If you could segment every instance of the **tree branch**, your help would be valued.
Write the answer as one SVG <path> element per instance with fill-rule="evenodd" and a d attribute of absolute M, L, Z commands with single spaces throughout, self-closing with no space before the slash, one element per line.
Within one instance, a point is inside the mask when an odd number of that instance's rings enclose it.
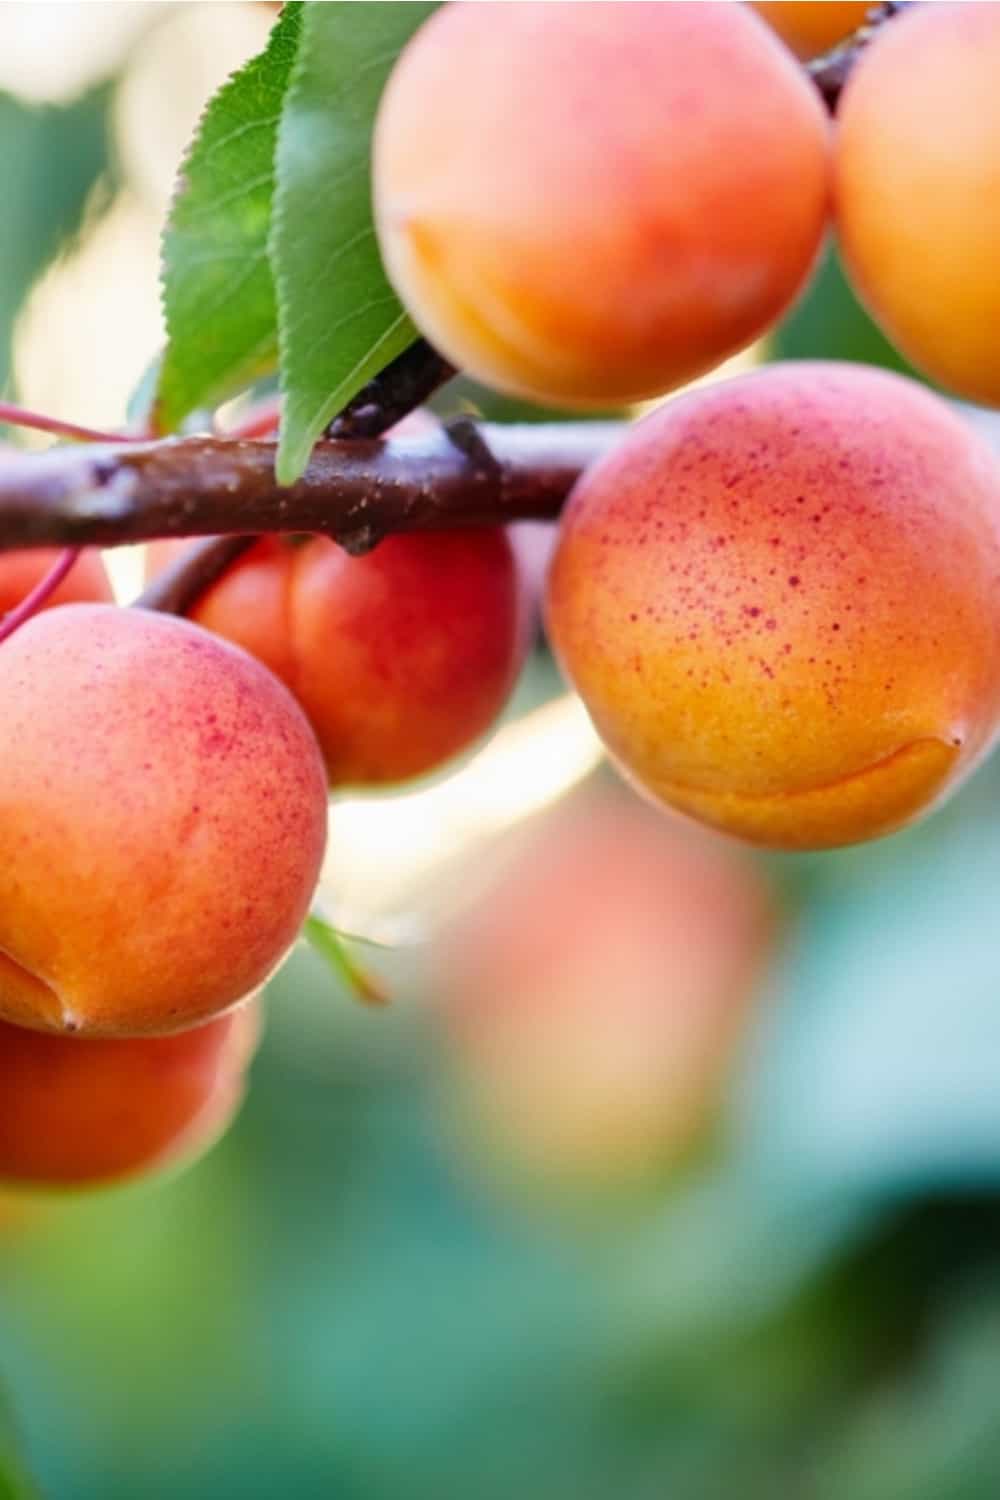
<path fill-rule="evenodd" d="M 860 56 L 884 23 L 908 8 L 912 0 L 886 0 L 886 3 L 873 5 L 861 27 L 824 55 L 806 64 L 806 69 L 819 89 L 830 112 L 834 114 L 841 93 L 851 71 Z"/>
<path fill-rule="evenodd" d="M 201 437 L 54 449 L 41 455 L 5 454 L 0 458 L 0 550 L 50 545 L 116 545 L 174 536 L 245 536 L 251 533 L 315 533 L 327 535 L 358 554 L 393 532 L 498 524 L 556 517 L 576 477 L 621 435 L 624 425 L 613 422 L 499 426 L 486 424 L 474 429 L 481 442 L 470 442 L 467 427 L 458 443 L 446 430 L 379 441 L 320 441 L 302 478 L 282 489 L 274 478 L 274 443 Z"/>

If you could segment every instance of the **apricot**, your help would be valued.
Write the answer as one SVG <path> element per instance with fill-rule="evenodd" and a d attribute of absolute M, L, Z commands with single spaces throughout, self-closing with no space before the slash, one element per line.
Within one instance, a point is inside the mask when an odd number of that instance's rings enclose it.
<path fill-rule="evenodd" d="M 92 1186 L 151 1171 L 203 1152 L 229 1123 L 241 1099 L 245 1070 L 257 1042 L 257 1006 L 252 1002 L 210 1022 L 171 1036 L 128 1039 L 86 1039 L 49 1035 L 0 1022 L 0 1076 L 3 1080 L 3 1107 L 0 1111 L 0 1182 L 45 1186 Z"/>
<path fill-rule="evenodd" d="M 839 106 L 836 159 L 836 213 L 844 264 L 859 295 L 881 328 L 915 366 L 945 387 L 973 401 L 1000 406 L 1000 353 L 995 332 L 1000 321 L 1000 278 L 997 273 L 1000 234 L 1000 92 L 1000 7 L 944 3 L 914 8 L 881 30 L 852 72 Z"/>
<path fill-rule="evenodd" d="M 39 548 L 13 551 L 0 551 L 0 618 L 18 605 L 48 573 L 60 556 L 59 548 Z M 77 559 L 70 571 L 45 602 L 44 609 L 72 602 L 112 602 L 113 594 L 99 551 L 95 549 L 85 549 Z"/>
<path fill-rule="evenodd" d="M 365 556 L 352 558 L 333 542 L 317 536 L 296 544 L 274 537 L 262 540 L 202 597 L 192 612 L 193 620 L 246 648 L 287 684 L 304 710 L 317 737 L 334 786 L 374 786 L 410 779 L 436 768 L 478 740 L 494 723 L 515 684 L 529 641 L 526 601 L 515 551 L 502 528 L 390 536 Z M 166 559 L 161 544 L 152 566 Z"/>
<path fill-rule="evenodd" d="M 680 823 L 666 823 L 629 798 L 587 792 L 545 817 L 498 860 L 492 880 L 437 942 L 434 998 L 467 1113 L 488 1145 L 531 1175 L 579 1186 L 629 1182 L 665 1163 L 692 1142 L 718 1103 L 746 1025 L 774 925 L 769 893 L 760 875 L 733 847 Z"/>
<path fill-rule="evenodd" d="M 616 762 L 650 796 L 724 831 L 779 849 L 832 847 L 889 833 L 928 810 L 974 766 L 993 741 L 1000 713 L 1000 470 L 989 447 L 937 397 L 904 377 L 859 366 L 807 362 L 778 365 L 678 397 L 636 425 L 619 446 L 581 478 L 569 502 L 548 582 L 548 624 L 557 653 Z"/>
<path fill-rule="evenodd" d="M 751 7 L 766 21 L 797 57 L 806 60 L 819 56 L 846 38 L 863 24 L 869 12 L 877 6 L 877 0 L 753 0 Z"/>
<path fill-rule="evenodd" d="M 704 372 L 743 347 L 774 322 L 801 288 L 818 252 L 827 211 L 829 128 L 818 94 L 783 45 L 745 8 L 730 4 L 574 3 L 552 5 L 452 4 L 436 11 L 397 60 L 380 104 L 373 144 L 374 210 L 387 274 L 420 330 L 453 362 L 496 389 L 554 405 L 586 407 L 653 396 Z"/>
<path fill-rule="evenodd" d="M 298 934 L 318 876 L 326 834 L 326 787 L 320 755 L 305 719 L 285 688 L 250 656 L 187 621 L 143 611 L 76 603 L 35 616 L 0 646 L 0 1019 L 46 1030 L 108 1036 L 165 1033 L 207 1020 L 255 991 L 276 967 Z"/>

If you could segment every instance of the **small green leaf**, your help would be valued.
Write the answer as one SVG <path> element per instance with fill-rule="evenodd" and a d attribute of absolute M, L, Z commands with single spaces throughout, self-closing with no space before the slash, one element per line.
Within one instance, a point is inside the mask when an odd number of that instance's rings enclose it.
<path fill-rule="evenodd" d="M 417 334 L 386 279 L 377 246 L 371 212 L 370 161 L 372 125 L 383 86 L 400 49 L 435 7 L 431 4 L 388 3 L 362 6 L 336 1 L 306 7 L 298 53 L 281 120 L 275 169 L 277 181 L 270 249 L 277 294 L 281 373 L 285 404 L 277 468 L 280 483 L 292 483 L 305 468 L 312 446 L 326 424 L 366 382 L 412 342 Z"/>
<path fill-rule="evenodd" d="M 307 917 L 303 929 L 303 935 L 318 954 L 323 957 L 337 976 L 361 1002 L 372 1005 L 385 1005 L 391 997 L 379 980 L 355 960 L 348 947 L 349 942 L 363 941 L 340 931 L 314 912 Z"/>
<path fill-rule="evenodd" d="M 264 51 L 231 77 L 207 106 L 185 164 L 163 237 L 163 299 L 168 341 L 160 374 L 155 415 L 159 431 L 173 431 L 194 408 L 214 406 L 275 367 L 277 356 L 276 305 L 267 248 L 274 183 L 273 166 L 279 117 L 298 42 L 303 5 L 297 0 L 285 6 Z"/>

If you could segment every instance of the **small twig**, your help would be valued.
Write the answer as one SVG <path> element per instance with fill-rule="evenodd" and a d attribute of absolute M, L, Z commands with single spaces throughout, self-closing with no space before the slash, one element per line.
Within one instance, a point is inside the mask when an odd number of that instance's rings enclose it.
<path fill-rule="evenodd" d="M 0 422 L 15 426 L 44 432 L 76 441 L 91 442 L 117 442 L 134 440 L 127 434 L 108 432 L 42 414 L 13 403 L 0 401 Z"/>
<path fill-rule="evenodd" d="M 15 607 L 0 619 L 0 644 L 4 641 L 40 609 L 69 573 L 80 555 L 80 547 L 71 547 L 64 550 L 46 574 Z"/>
<path fill-rule="evenodd" d="M 228 568 L 255 545 L 258 535 L 242 535 L 200 538 L 189 545 L 156 576 L 133 602 L 135 607 L 181 615 L 188 613 L 207 590 L 225 573 Z"/>
<path fill-rule="evenodd" d="M 325 436 L 337 439 L 369 439 L 381 437 L 413 410 L 424 404 L 437 389 L 456 374 L 456 370 L 425 339 L 418 339 L 363 388 L 328 426 Z"/>
<path fill-rule="evenodd" d="M 874 5 L 859 28 L 842 42 L 822 56 L 806 64 L 806 69 L 819 89 L 831 113 L 835 111 L 841 93 L 851 71 L 862 53 L 885 23 L 910 7 L 911 0 L 886 0 L 886 3 Z"/>
<path fill-rule="evenodd" d="M 379 438 L 430 397 L 436 389 L 456 372 L 424 339 L 418 339 L 357 394 L 326 431 L 330 438 L 355 441 Z M 176 613 L 187 613 L 199 598 L 258 539 L 252 534 L 237 538 L 228 537 L 196 542 L 136 599 L 136 606 Z M 228 436 L 248 439 L 270 436 L 280 423 L 280 399 L 272 398 L 251 411 Z"/>

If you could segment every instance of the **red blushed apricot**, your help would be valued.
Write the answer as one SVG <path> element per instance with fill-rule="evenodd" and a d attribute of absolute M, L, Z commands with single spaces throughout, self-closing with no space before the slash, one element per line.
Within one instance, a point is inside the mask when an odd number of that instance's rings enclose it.
<path fill-rule="evenodd" d="M 816 90 L 763 22 L 739 5 L 716 3 L 457 4 L 438 9 L 401 54 L 381 101 L 374 138 L 373 173 L 376 226 L 387 273 L 418 326 L 453 362 L 490 386 L 555 405 L 591 406 L 657 395 L 709 369 L 743 347 L 775 321 L 803 284 L 818 251 L 827 211 L 828 125 Z"/>
<path fill-rule="evenodd" d="M 0 1023 L 0 1077 L 3 1081 L 3 1106 L 0 1112 L 0 1182 L 38 1187 L 76 1187 L 97 1186 L 163 1167 L 206 1150 L 229 1123 L 242 1097 L 245 1071 L 256 1044 L 258 1021 L 256 1004 L 247 1004 L 209 1023 L 172 1036 L 124 1040 L 91 1040 L 53 1036 Z"/>
<path fill-rule="evenodd" d="M 502 1152 L 537 1176 L 580 1185 L 609 1184 L 643 1175 L 689 1143 L 717 1102 L 741 1038 L 774 925 L 769 896 L 761 876 L 731 846 L 678 823 L 670 824 L 624 796 L 583 794 L 547 817 L 503 855 L 488 886 L 438 941 L 434 997 L 468 1113 Z"/>
<path fill-rule="evenodd" d="M 251 651 L 285 682 L 303 707 L 320 744 L 334 786 L 391 785 L 437 768 L 480 738 L 498 717 L 517 678 L 528 645 L 527 612 L 517 558 L 506 533 L 500 528 L 392 536 L 368 554 L 354 559 L 333 542 L 316 537 L 292 546 L 277 537 L 263 540 L 204 595 L 191 613 L 195 621 Z"/>
<path fill-rule="evenodd" d="M 15 608 L 48 573 L 60 556 L 60 548 L 40 548 L 36 549 L 0 552 L 0 617 Z M 111 602 L 114 596 L 99 552 L 88 548 L 79 556 L 70 571 L 49 597 L 43 607 L 48 608 L 72 602 Z"/>
<path fill-rule="evenodd" d="M 756 0 L 751 6 L 801 60 L 815 58 L 834 46 L 860 27 L 873 7 L 869 0 L 811 0 Z"/>
<path fill-rule="evenodd" d="M 1000 274 L 1000 89 L 1000 8 L 994 4 L 940 4 L 916 7 L 884 28 L 859 59 L 837 109 L 836 192 L 838 230 L 846 269 L 862 300 L 888 336 L 915 365 L 944 386 L 974 401 L 1000 406 Z"/>
<path fill-rule="evenodd" d="M 108 1036 L 168 1033 L 213 1017 L 261 986 L 296 938 L 318 875 L 326 835 L 326 790 L 321 758 L 306 721 L 285 687 L 251 657 L 185 620 L 102 605 L 70 605 L 35 616 L 0 646 L 0 1019 L 39 1028 Z"/>
<path fill-rule="evenodd" d="M 1000 715 L 1000 473 L 992 452 L 940 399 L 905 378 L 858 366 L 805 363 L 779 365 L 679 397 L 636 425 L 617 449 L 582 478 L 570 500 L 548 581 L 548 623 L 557 653 L 616 761 L 651 796 L 730 833 L 777 848 L 828 847 L 874 837 L 905 825 L 955 786 L 991 745 Z"/>

